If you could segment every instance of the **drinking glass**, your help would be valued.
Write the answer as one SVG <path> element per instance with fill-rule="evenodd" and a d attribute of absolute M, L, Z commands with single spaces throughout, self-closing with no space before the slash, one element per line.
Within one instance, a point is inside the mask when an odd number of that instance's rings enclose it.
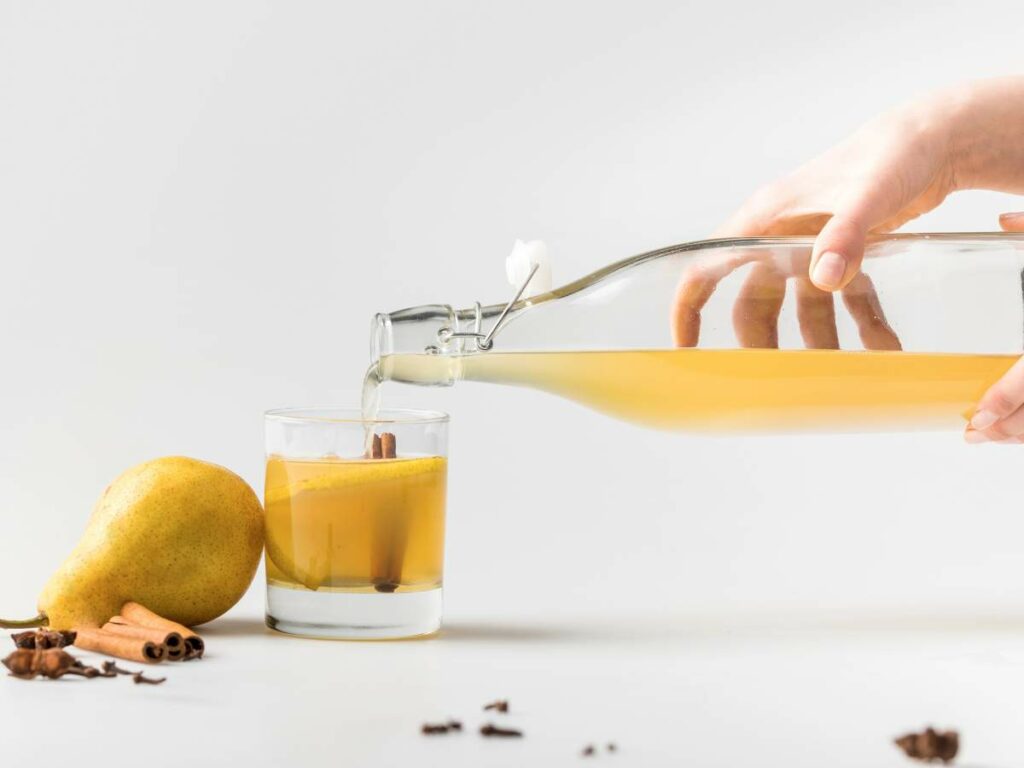
<path fill-rule="evenodd" d="M 392 639 L 428 635 L 440 629 L 441 620 L 447 465 L 448 416 L 440 412 L 384 409 L 368 419 L 355 409 L 303 408 L 268 411 L 265 415 L 266 477 L 265 489 L 267 600 L 266 620 L 269 627 L 290 634 L 339 639 Z"/>

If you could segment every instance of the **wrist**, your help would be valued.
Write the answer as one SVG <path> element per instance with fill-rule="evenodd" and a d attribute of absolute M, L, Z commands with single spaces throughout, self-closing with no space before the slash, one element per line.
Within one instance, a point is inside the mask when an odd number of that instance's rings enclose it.
<path fill-rule="evenodd" d="M 1016 192 L 1024 188 L 1024 107 L 1024 78 L 1016 77 L 976 82 L 953 88 L 936 95 L 932 108 L 937 119 L 945 124 L 947 155 L 955 189 L 990 189 Z"/>
<path fill-rule="evenodd" d="M 937 102 L 936 108 L 946 126 L 947 155 L 955 189 L 973 189 L 985 186 L 986 168 L 989 160 L 983 150 L 984 122 L 981 116 L 982 109 L 975 89 L 966 84 L 946 91 L 935 97 Z"/>

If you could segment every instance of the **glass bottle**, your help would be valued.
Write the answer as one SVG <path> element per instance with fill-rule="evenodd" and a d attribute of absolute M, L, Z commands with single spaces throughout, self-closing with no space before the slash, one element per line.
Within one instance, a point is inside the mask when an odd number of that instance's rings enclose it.
<path fill-rule="evenodd" d="M 861 274 L 836 295 L 818 290 L 806 278 L 813 238 L 793 237 L 710 240 L 671 246 L 623 260 L 557 289 L 524 298 L 526 282 L 512 301 L 457 309 L 443 303 L 378 314 L 373 320 L 371 379 L 441 387 L 468 380 L 532 387 L 573 399 L 609 415 L 652 427 L 693 431 L 846 431 L 960 428 L 968 419 L 980 394 L 1011 366 L 1024 347 L 1024 236 L 995 233 L 886 235 L 870 241 Z"/>

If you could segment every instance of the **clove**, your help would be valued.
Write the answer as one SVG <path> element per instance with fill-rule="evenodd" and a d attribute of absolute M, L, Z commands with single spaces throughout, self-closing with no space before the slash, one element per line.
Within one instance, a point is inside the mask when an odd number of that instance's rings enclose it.
<path fill-rule="evenodd" d="M 894 740 L 894 742 L 908 757 L 926 762 L 940 761 L 944 763 L 949 763 L 953 761 L 959 751 L 959 735 L 957 731 L 951 730 L 943 732 L 937 731 L 930 726 L 922 733 L 909 733 Z"/>
<path fill-rule="evenodd" d="M 610 753 L 615 753 L 617 750 L 617 745 L 613 742 L 609 742 L 606 746 L 606 750 Z"/>
<path fill-rule="evenodd" d="M 594 756 L 596 750 L 593 744 L 585 746 L 581 753 L 581 756 L 586 757 L 590 757 Z"/>
<path fill-rule="evenodd" d="M 94 676 L 109 678 L 117 677 L 117 673 L 113 671 L 106 668 L 106 662 L 104 662 L 100 669 L 96 669 L 97 674 Z M 89 669 L 95 669 L 94 667 Z"/>
<path fill-rule="evenodd" d="M 73 644 L 75 639 L 75 632 L 54 631 L 45 629 L 39 629 L 12 634 L 12 639 L 18 649 L 37 649 L 62 648 Z"/>
<path fill-rule="evenodd" d="M 102 670 L 103 676 L 131 675 L 140 674 L 138 673 L 132 672 L 119 667 L 115 661 L 110 660 L 102 662 Z"/>
<path fill-rule="evenodd" d="M 523 737 L 523 732 L 519 730 L 508 728 L 503 728 L 489 723 L 484 725 L 480 729 L 480 735 L 487 737 Z"/>
<path fill-rule="evenodd" d="M 19 649 L 10 654 L 3 660 L 3 664 L 9 669 L 11 675 L 23 679 L 32 679 L 40 675 L 52 679 L 60 678 L 76 665 L 76 659 L 65 651 L 55 648 L 46 649 Z"/>
<path fill-rule="evenodd" d="M 440 723 L 434 724 L 426 723 L 421 726 L 421 732 L 426 735 L 444 734 L 453 731 L 462 731 L 462 723 L 453 719 L 445 723 Z"/>
<path fill-rule="evenodd" d="M 165 682 L 167 678 L 148 678 L 141 672 L 137 672 L 132 677 L 135 684 L 141 684 L 158 685 Z"/>
<path fill-rule="evenodd" d="M 81 662 L 76 660 L 76 662 L 69 668 L 65 672 L 65 674 L 77 675 L 92 679 L 93 678 L 102 676 L 107 677 L 108 675 L 103 674 L 100 670 L 94 667 L 85 665 Z"/>
<path fill-rule="evenodd" d="M 89 679 L 99 677 L 115 677 L 119 675 L 131 675 L 135 683 L 158 684 L 165 682 L 166 678 L 147 678 L 140 672 L 132 672 L 121 668 L 113 661 L 104 661 L 100 668 L 89 666 L 60 648 L 19 648 L 7 656 L 2 662 L 9 670 L 11 675 L 23 679 L 31 679 L 41 676 L 54 680 L 65 675 L 75 675 Z"/>
<path fill-rule="evenodd" d="M 484 711 L 495 711 L 504 714 L 509 712 L 509 704 L 508 700 L 497 700 L 485 705 L 483 708 Z"/>

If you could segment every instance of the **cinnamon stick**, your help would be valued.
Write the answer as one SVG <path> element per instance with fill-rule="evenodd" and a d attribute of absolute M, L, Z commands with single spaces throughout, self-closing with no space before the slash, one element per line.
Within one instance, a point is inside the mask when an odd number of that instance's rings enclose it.
<path fill-rule="evenodd" d="M 383 510 L 378 513 L 375 531 L 373 550 L 371 557 L 372 580 L 375 590 L 382 593 L 391 593 L 400 587 L 403 564 L 407 543 L 406 539 L 407 533 L 397 510 Z M 388 459 L 397 458 L 397 441 L 394 433 L 386 432 L 374 436 L 373 458 Z"/>
<path fill-rule="evenodd" d="M 108 655 L 130 660 L 147 663 L 157 663 L 163 660 L 167 654 L 164 646 L 142 638 L 127 636 L 110 632 L 103 629 L 89 628 L 77 628 L 76 633 L 75 646 L 87 650 L 91 650 Z"/>
<path fill-rule="evenodd" d="M 179 632 L 153 628 L 133 624 L 116 622 L 112 620 L 104 625 L 102 630 L 127 637 L 144 639 L 159 645 L 163 645 L 166 649 L 166 657 L 168 661 L 178 661 L 183 659 L 188 651 L 183 638 Z"/>
<path fill-rule="evenodd" d="M 201 658 L 205 650 L 205 643 L 199 635 L 187 627 L 164 618 L 136 602 L 127 602 L 122 608 L 121 615 L 110 620 L 115 623 L 133 624 L 138 626 L 159 629 L 180 634 L 186 646 L 186 652 L 185 659 L 196 658 Z"/>

